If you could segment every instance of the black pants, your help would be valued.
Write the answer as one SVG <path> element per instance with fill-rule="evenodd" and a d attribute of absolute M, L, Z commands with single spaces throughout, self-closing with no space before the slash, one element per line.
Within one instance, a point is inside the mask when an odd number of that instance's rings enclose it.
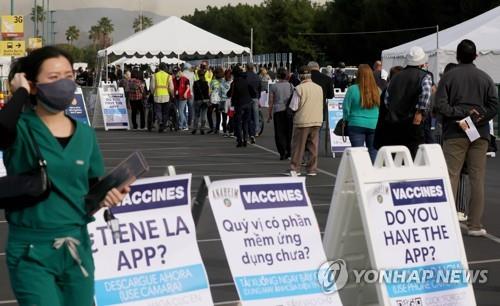
<path fill-rule="evenodd" d="M 141 129 L 145 128 L 145 112 L 143 102 L 142 100 L 130 100 L 130 103 L 132 112 L 131 116 L 133 129 L 137 129 L 138 128 L 137 121 L 137 115 L 139 112 L 140 120 L 140 127 Z"/>
<path fill-rule="evenodd" d="M 289 157 L 291 154 L 291 143 L 293 128 L 293 118 L 287 114 L 287 110 L 279 112 L 275 112 L 273 115 L 274 131 L 276 147 L 281 157 Z"/>
<path fill-rule="evenodd" d="M 221 112 L 222 122 L 221 122 L 223 130 L 223 133 L 227 133 L 228 131 L 228 117 L 227 113 L 223 112 Z"/>
<path fill-rule="evenodd" d="M 247 104 L 235 107 L 235 133 L 238 143 L 241 143 L 247 140 L 249 135 L 249 127 L 251 120 L 251 116 L 252 108 L 251 104 Z"/>
<path fill-rule="evenodd" d="M 219 104 L 214 104 L 210 103 L 208 107 L 207 114 L 207 118 L 210 129 L 210 130 L 215 131 L 219 131 L 220 126 L 221 122 L 221 115 L 220 111 Z M 216 118 L 215 123 L 215 127 L 214 125 L 213 114 L 215 113 Z"/>
<path fill-rule="evenodd" d="M 388 124 L 389 132 L 390 131 L 386 137 L 388 138 L 385 145 L 401 145 L 406 146 L 409 150 L 413 158 L 415 157 L 418 150 L 419 145 L 424 143 L 424 127 L 423 123 L 419 125 L 413 125 L 413 119 L 409 119 L 402 122 L 392 123 Z"/>

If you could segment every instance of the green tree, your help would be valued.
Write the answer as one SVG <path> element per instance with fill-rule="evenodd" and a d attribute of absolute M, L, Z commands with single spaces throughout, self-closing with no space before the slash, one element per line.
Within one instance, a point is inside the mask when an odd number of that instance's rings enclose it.
<path fill-rule="evenodd" d="M 112 44 L 111 34 L 114 30 L 114 26 L 111 20 L 107 17 L 103 17 L 99 20 L 97 25 L 99 29 L 102 36 L 102 43 L 103 47 L 106 47 Z"/>
<path fill-rule="evenodd" d="M 31 9 L 30 20 L 35 23 L 35 14 L 36 16 L 36 23 L 37 23 L 35 36 L 39 37 L 39 30 L 40 26 L 37 24 L 42 24 L 46 19 L 46 14 L 44 10 L 43 6 L 36 5 L 36 15 L 35 12 L 35 7 L 34 7 Z"/>
<path fill-rule="evenodd" d="M 70 45 L 74 45 L 73 44 L 74 41 L 79 39 L 80 35 L 80 30 L 74 25 L 73 25 L 69 27 L 68 28 L 65 33 L 66 39 Z"/>
<path fill-rule="evenodd" d="M 140 31 L 150 27 L 153 25 L 153 21 L 152 18 L 142 15 L 141 15 L 134 19 L 133 26 L 134 32 L 136 33 Z M 142 20 L 142 25 L 141 22 L 141 18 Z M 142 26 L 142 30 L 141 28 Z"/>
<path fill-rule="evenodd" d="M 92 42 L 93 46 L 96 46 L 98 41 L 99 41 L 100 37 L 100 30 L 98 26 L 96 25 L 93 26 L 92 25 L 88 33 L 89 34 L 89 38 Z"/>

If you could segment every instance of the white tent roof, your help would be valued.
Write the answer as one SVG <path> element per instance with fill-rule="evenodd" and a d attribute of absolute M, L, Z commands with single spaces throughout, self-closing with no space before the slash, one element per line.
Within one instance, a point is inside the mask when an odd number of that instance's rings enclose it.
<path fill-rule="evenodd" d="M 451 51 L 455 52 L 458 44 L 462 39 L 469 39 L 473 41 L 478 48 L 478 52 L 482 54 L 486 54 L 491 52 L 496 53 L 500 53 L 500 40 L 496 39 L 500 36 L 500 6 L 496 8 L 445 30 L 439 32 L 439 49 Z M 427 52 L 437 51 L 437 38 L 435 33 L 424 37 L 383 51 L 382 56 L 392 56 L 405 55 L 412 46 L 420 46 Z"/>
<path fill-rule="evenodd" d="M 191 24 L 175 16 L 171 16 L 161 22 L 107 48 L 99 51 L 98 55 L 102 57 L 108 54 L 134 56 L 166 56 L 170 57 L 185 56 L 206 56 L 222 54 L 227 55 L 250 53 L 250 49 L 234 43 L 213 34 Z"/>
<path fill-rule="evenodd" d="M 145 57 L 140 58 L 136 57 L 126 58 L 128 57 L 123 57 L 117 60 L 110 64 L 111 65 L 120 65 L 124 64 L 131 65 L 155 65 L 160 63 L 160 58 L 156 57 L 149 58 Z M 162 58 L 161 61 L 167 64 L 180 64 L 185 62 L 176 58 Z"/>
<path fill-rule="evenodd" d="M 406 66 L 405 56 L 412 46 L 421 46 L 429 56 L 429 70 L 434 74 L 435 80 L 439 80 L 439 75 L 447 64 L 451 62 L 456 62 L 456 49 L 458 44 L 464 39 L 470 39 L 476 44 L 477 50 L 479 56 L 475 61 L 476 66 L 490 75 L 496 83 L 500 83 L 500 39 L 500 6 L 487 12 L 454 26 L 439 32 L 438 36 L 434 33 L 413 41 L 382 51 L 383 68 L 387 70 L 396 65 Z"/>

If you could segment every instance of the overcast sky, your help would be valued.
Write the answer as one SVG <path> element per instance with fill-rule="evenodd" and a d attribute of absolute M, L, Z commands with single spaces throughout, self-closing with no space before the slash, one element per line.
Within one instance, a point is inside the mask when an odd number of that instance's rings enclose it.
<path fill-rule="evenodd" d="M 249 0 L 241 1 L 219 0 L 141 0 L 54 0 L 50 0 L 51 9 L 57 10 L 62 9 L 87 8 L 102 7 L 121 8 L 133 11 L 139 11 L 142 1 L 142 6 L 145 11 L 149 11 L 161 15 L 168 16 L 172 15 L 181 16 L 192 13 L 196 8 L 201 9 L 205 9 L 207 5 L 216 6 L 226 5 L 230 3 L 234 5 L 240 2 L 251 4 L 257 4 L 263 2 L 262 0 Z M 15 6 L 15 14 L 28 14 L 33 6 L 35 0 L 14 0 Z M 0 0 L 0 11 L 2 14 L 10 12 L 10 0 Z M 37 0 L 40 6 L 43 0 Z M 325 2 L 325 0 L 319 0 L 315 2 Z"/>

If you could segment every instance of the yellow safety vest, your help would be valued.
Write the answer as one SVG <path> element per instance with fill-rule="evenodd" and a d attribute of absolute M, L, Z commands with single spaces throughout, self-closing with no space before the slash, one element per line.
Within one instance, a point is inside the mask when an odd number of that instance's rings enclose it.
<path fill-rule="evenodd" d="M 211 70 L 207 70 L 205 73 L 205 80 L 210 84 L 213 78 L 213 72 Z"/>
<path fill-rule="evenodd" d="M 168 96 L 169 94 L 169 87 L 170 75 L 167 73 L 163 71 L 158 71 L 160 72 L 155 73 L 155 87 L 154 96 Z"/>

